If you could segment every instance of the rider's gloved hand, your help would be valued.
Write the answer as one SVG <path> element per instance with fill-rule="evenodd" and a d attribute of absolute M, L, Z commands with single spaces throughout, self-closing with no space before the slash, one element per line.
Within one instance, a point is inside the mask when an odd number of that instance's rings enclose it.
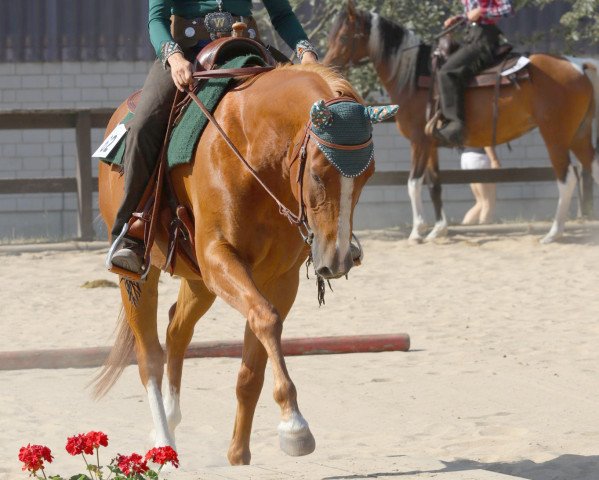
<path fill-rule="evenodd" d="M 188 61 L 185 58 L 181 53 L 175 53 L 168 57 L 168 62 L 171 69 L 171 75 L 176 87 L 181 91 L 185 91 L 186 87 L 192 87 L 194 82 L 192 74 L 192 64 Z"/>

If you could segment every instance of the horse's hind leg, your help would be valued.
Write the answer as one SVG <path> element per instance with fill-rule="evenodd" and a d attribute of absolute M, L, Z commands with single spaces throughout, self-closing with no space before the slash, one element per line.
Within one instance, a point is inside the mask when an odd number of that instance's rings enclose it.
<path fill-rule="evenodd" d="M 165 408 L 168 427 L 172 438 L 175 439 L 174 430 L 181 421 L 180 398 L 180 392 L 184 355 L 193 335 L 195 325 L 200 317 L 204 315 L 214 302 L 215 296 L 208 291 L 202 281 L 190 281 L 182 279 L 177 301 L 171 308 L 169 315 L 169 324 L 167 332 L 167 367 L 168 387 L 165 397 Z"/>
<path fill-rule="evenodd" d="M 252 330 L 248 322 L 245 329 L 242 363 L 238 376 L 236 391 L 238 403 L 233 434 L 228 454 L 229 462 L 234 465 L 249 464 L 251 459 L 250 446 L 250 436 L 255 409 L 263 386 L 265 368 L 268 356 L 264 347 Z M 284 321 L 294 301 L 299 283 L 298 273 L 294 270 L 282 278 L 272 282 L 270 287 L 262 289 L 265 294 L 274 304 Z M 278 428 L 282 450 L 292 455 L 300 455 L 308 453 L 314 449 L 314 439 L 309 433 L 297 443 L 293 430 L 294 424 L 282 422 Z M 307 427 L 307 424 L 297 409 L 294 421 Z"/>
<path fill-rule="evenodd" d="M 161 388 L 164 366 L 164 354 L 158 338 L 157 327 L 157 310 L 159 270 L 152 266 L 145 282 L 136 285 L 140 287 L 139 299 L 132 301 L 125 281 L 121 279 L 120 286 L 122 299 L 127 321 L 135 337 L 137 361 L 141 380 L 147 392 L 149 404 L 155 429 L 155 446 L 162 446 L 170 445 L 174 447 L 174 441 L 171 437 L 168 430 L 161 392 Z"/>
<path fill-rule="evenodd" d="M 576 186 L 576 173 L 573 166 L 570 161 L 569 153 L 567 148 L 551 144 L 546 137 L 545 140 L 554 171 L 557 177 L 557 183 L 559 194 L 558 204 L 553 224 L 546 236 L 541 239 L 541 243 L 545 244 L 550 243 L 560 238 L 563 234 L 565 224 L 569 211 L 572 196 Z"/>
<path fill-rule="evenodd" d="M 408 192 L 410 199 L 412 210 L 412 216 L 413 224 L 409 239 L 410 243 L 420 243 L 422 240 L 427 227 L 424 217 L 424 210 L 422 200 L 422 188 L 426 166 L 428 146 L 427 140 L 417 140 L 411 142 L 412 156 L 412 162 L 408 182 Z"/>

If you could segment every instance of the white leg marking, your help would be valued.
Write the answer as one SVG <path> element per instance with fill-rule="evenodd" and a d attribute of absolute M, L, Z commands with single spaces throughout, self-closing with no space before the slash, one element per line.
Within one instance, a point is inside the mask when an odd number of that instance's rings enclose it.
<path fill-rule="evenodd" d="M 348 254 L 350 248 L 351 226 L 351 218 L 353 198 L 354 182 L 354 178 L 348 178 L 341 176 L 340 207 L 338 218 L 338 225 L 336 247 L 339 264 L 343 264 L 345 259 Z"/>
<path fill-rule="evenodd" d="M 169 432 L 167 420 L 161 392 L 154 378 L 150 378 L 148 381 L 146 386 L 149 404 L 155 429 L 155 446 L 170 446 L 175 448 L 175 443 Z"/>
<path fill-rule="evenodd" d="M 448 226 L 446 216 L 443 210 L 441 212 L 441 219 L 436 222 L 431 232 L 426 237 L 425 241 L 431 241 L 437 238 L 445 237 L 448 233 Z"/>
<path fill-rule="evenodd" d="M 411 241 L 421 241 L 426 226 L 423 213 L 422 193 L 423 177 L 419 177 L 421 178 L 409 179 L 408 184 L 408 191 L 410 198 L 412 208 L 413 220 L 413 227 L 409 239 Z"/>
<path fill-rule="evenodd" d="M 294 456 L 306 455 L 312 453 L 315 448 L 315 441 L 310 431 L 308 424 L 298 411 L 294 411 L 288 420 L 282 420 L 278 426 L 279 440 L 281 449 L 289 455 Z"/>
<path fill-rule="evenodd" d="M 173 440 L 176 438 L 174 434 L 176 427 L 180 424 L 182 417 L 180 407 L 180 402 L 179 393 L 176 392 L 173 387 L 169 385 L 169 387 L 165 396 L 164 401 L 165 410 L 169 432 Z"/>
<path fill-rule="evenodd" d="M 576 176 L 574 171 L 574 167 L 570 164 L 566 177 L 565 182 L 557 182 L 559 193 L 559 198 L 558 205 L 554 221 L 550 230 L 546 236 L 541 239 L 541 243 L 545 244 L 550 243 L 559 238 L 563 235 L 564 225 L 568 215 L 571 199 L 576 186 Z"/>

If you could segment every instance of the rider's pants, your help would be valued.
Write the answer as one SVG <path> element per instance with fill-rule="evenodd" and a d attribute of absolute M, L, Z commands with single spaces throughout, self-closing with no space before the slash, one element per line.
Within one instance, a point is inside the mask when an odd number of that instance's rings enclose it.
<path fill-rule="evenodd" d="M 125 181 L 124 197 L 116 217 L 111 233 L 113 239 L 120 234 L 123 227 L 128 221 L 139 203 L 156 165 L 167 127 L 169 115 L 176 91 L 171 75 L 170 68 L 164 69 L 161 62 L 157 60 L 152 66 L 144 84 L 142 93 L 136 108 L 134 117 L 128 124 L 128 132 L 126 136 L 126 146 L 123 160 Z"/>
<path fill-rule="evenodd" d="M 469 80 L 478 73 L 490 65 L 493 59 L 493 52 L 498 42 L 500 31 L 495 25 L 485 25 L 471 24 L 467 28 L 462 46 L 451 55 L 439 71 L 438 78 L 442 113 L 447 120 L 464 124 L 464 91 Z"/>

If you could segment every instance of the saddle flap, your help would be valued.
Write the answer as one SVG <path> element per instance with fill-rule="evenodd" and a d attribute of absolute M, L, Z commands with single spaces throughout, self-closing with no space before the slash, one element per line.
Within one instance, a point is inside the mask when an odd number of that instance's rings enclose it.
<path fill-rule="evenodd" d="M 260 43 L 252 39 L 241 37 L 223 37 L 212 42 L 202 49 L 196 58 L 195 65 L 195 70 L 211 70 L 233 58 L 244 55 L 253 54 L 258 56 L 263 59 L 266 65 L 273 66 L 277 63 L 269 51 Z"/>

